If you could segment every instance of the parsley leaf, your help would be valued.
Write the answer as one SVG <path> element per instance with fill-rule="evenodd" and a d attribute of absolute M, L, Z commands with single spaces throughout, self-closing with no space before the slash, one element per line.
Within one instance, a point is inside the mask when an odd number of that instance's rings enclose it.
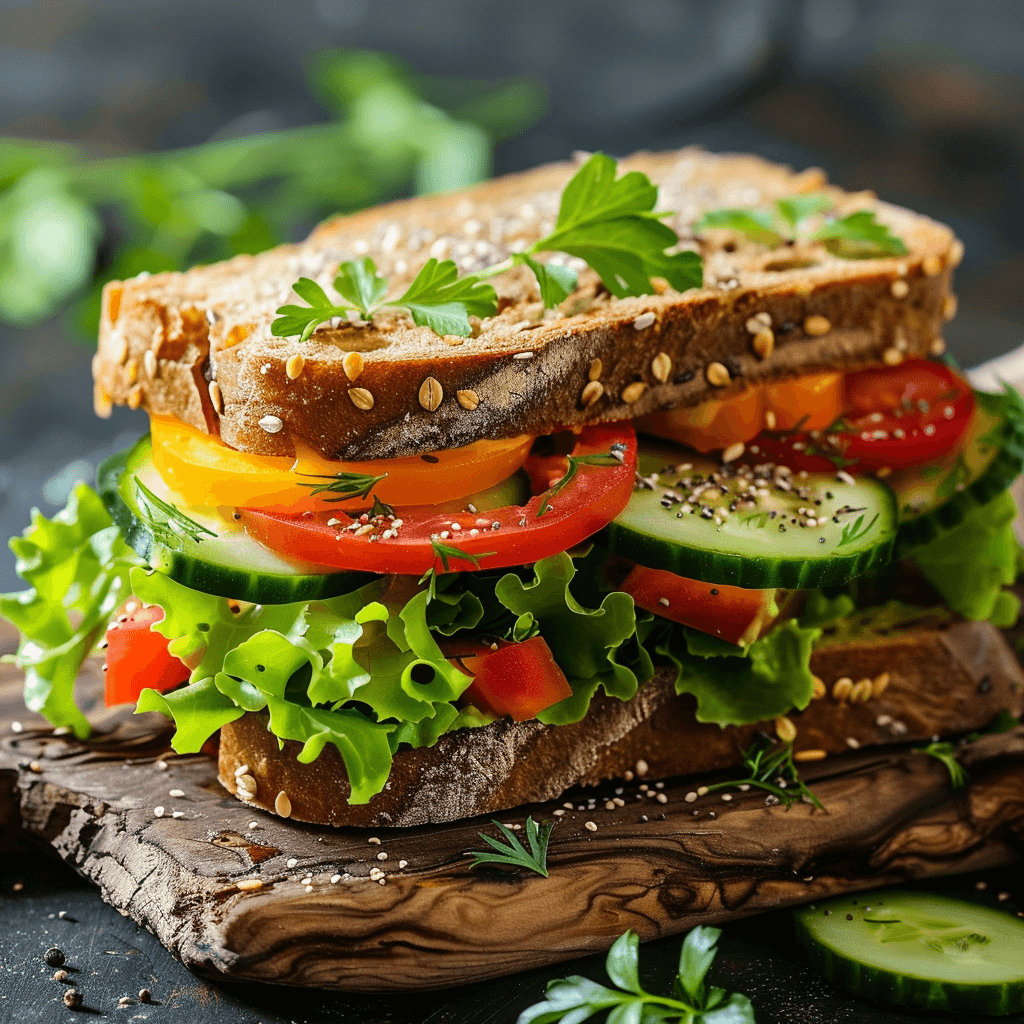
<path fill-rule="evenodd" d="M 577 275 L 573 270 L 553 263 L 542 263 L 536 260 L 528 253 L 513 254 L 512 260 L 513 264 L 527 265 L 532 271 L 538 283 L 545 308 L 550 309 L 559 305 L 576 289 Z"/>
<path fill-rule="evenodd" d="M 940 761 L 946 768 L 949 775 L 951 787 L 955 790 L 963 789 L 967 780 L 967 773 L 956 758 L 954 745 L 949 742 L 934 742 L 923 748 L 916 748 L 914 752 L 928 755 Z"/>
<path fill-rule="evenodd" d="M 387 280 L 377 273 L 377 268 L 372 258 L 365 257 L 358 261 L 348 261 L 341 264 L 334 282 L 335 289 L 361 313 L 366 317 L 382 303 L 387 290 Z"/>
<path fill-rule="evenodd" d="M 838 219 L 828 219 L 825 224 L 809 238 L 813 241 L 822 241 L 826 249 L 834 255 L 847 259 L 869 258 L 888 255 L 899 256 L 908 254 L 909 250 L 900 238 L 892 234 L 887 225 L 878 222 L 873 211 L 860 210 Z"/>
<path fill-rule="evenodd" d="M 545 877 L 549 877 L 546 862 L 548 843 L 555 821 L 547 821 L 539 826 L 531 817 L 526 817 L 525 830 L 529 850 L 526 849 L 512 830 L 496 821 L 492 821 L 502 834 L 508 843 L 504 843 L 483 833 L 478 834 L 496 853 L 468 851 L 474 858 L 471 868 L 487 863 L 501 864 L 525 868 Z"/>
<path fill-rule="evenodd" d="M 558 217 L 553 232 L 530 247 L 529 252 L 560 251 L 584 259 L 599 275 L 610 292 L 617 297 L 651 294 L 654 290 L 650 277 L 664 277 L 674 289 L 681 291 L 702 284 L 701 260 L 695 252 L 686 251 L 670 255 L 665 251 L 679 242 L 676 232 L 658 219 L 665 214 L 653 213 L 659 191 L 643 173 L 632 170 L 616 180 L 617 162 L 604 154 L 594 153 L 563 189 Z"/>
<path fill-rule="evenodd" d="M 744 234 L 753 241 L 775 248 L 785 242 L 821 242 L 830 253 L 844 259 L 869 258 L 890 255 L 906 255 L 909 251 L 901 239 L 890 231 L 888 226 L 878 221 L 873 210 L 859 210 L 840 218 L 826 217 L 822 225 L 809 233 L 805 232 L 806 221 L 832 209 L 833 201 L 826 194 L 818 192 L 798 194 L 776 200 L 770 210 L 751 208 L 730 208 L 707 211 L 693 226 L 694 233 L 699 233 L 710 228 L 726 228 Z"/>
<path fill-rule="evenodd" d="M 707 973 L 717 953 L 716 944 L 722 932 L 717 928 L 699 926 L 688 933 L 683 944 L 672 997 L 661 996 L 645 991 L 639 979 L 638 936 L 630 929 L 616 940 L 606 957 L 606 971 L 615 989 L 576 975 L 548 983 L 544 1000 L 524 1010 L 517 1019 L 517 1024 L 578 1024 L 603 1011 L 610 1010 L 607 1020 L 611 1024 L 647 1024 L 676 1022 L 680 1024 L 755 1024 L 754 1011 L 748 997 L 737 993 L 730 995 L 723 989 L 705 984 Z"/>
<path fill-rule="evenodd" d="M 468 315 L 488 317 L 497 311 L 497 296 L 493 287 L 484 283 L 473 275 L 459 280 L 456 264 L 450 260 L 439 262 L 432 257 L 421 269 L 405 293 L 391 304 L 407 308 L 417 326 L 426 326 L 439 335 L 455 335 L 467 337 L 472 333 Z"/>
<path fill-rule="evenodd" d="M 298 334 L 300 342 L 306 342 L 320 324 L 337 316 L 345 315 L 351 307 L 347 305 L 333 305 L 321 286 L 311 279 L 302 277 L 293 286 L 293 290 L 310 306 L 286 305 L 275 310 L 280 316 L 271 325 L 272 334 L 279 337 L 288 337 Z"/>

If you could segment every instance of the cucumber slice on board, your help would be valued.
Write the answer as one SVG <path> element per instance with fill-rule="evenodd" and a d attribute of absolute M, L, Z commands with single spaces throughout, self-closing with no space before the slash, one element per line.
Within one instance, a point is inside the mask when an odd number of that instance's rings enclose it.
<path fill-rule="evenodd" d="M 183 585 L 213 595 L 262 604 L 280 604 L 329 598 L 350 592 L 377 577 L 373 574 L 361 572 L 310 573 L 254 541 L 227 517 L 217 514 L 216 509 L 185 506 L 180 498 L 167 488 L 152 463 L 150 441 L 147 435 L 133 447 L 105 459 L 97 471 L 97 485 L 100 496 L 128 544 L 154 568 Z M 197 542 L 162 523 L 159 508 L 141 509 L 136 478 L 159 499 L 174 506 L 205 532 Z"/>
<path fill-rule="evenodd" d="M 864 998 L 917 1009 L 1002 1015 L 1024 1011 L 1024 922 L 1004 911 L 937 894 L 902 890 L 891 890 L 845 896 L 797 909 L 793 914 L 798 937 L 807 949 L 812 964 L 831 981 Z"/>
<path fill-rule="evenodd" d="M 754 589 L 779 588 L 802 589 L 838 585 L 889 562 L 897 525 L 896 502 L 890 489 L 874 479 L 822 474 L 787 474 L 721 464 L 670 445 L 644 440 L 640 446 L 639 476 L 644 480 L 623 512 L 607 527 L 607 544 L 614 551 L 638 563 L 699 580 Z"/>
<path fill-rule="evenodd" d="M 976 394 L 975 412 L 959 449 L 940 460 L 893 474 L 885 480 L 896 495 L 901 520 L 897 536 L 895 556 L 899 557 L 960 524 L 971 510 L 987 503 L 1004 491 L 1024 470 L 1024 407 L 1016 394 Z"/>

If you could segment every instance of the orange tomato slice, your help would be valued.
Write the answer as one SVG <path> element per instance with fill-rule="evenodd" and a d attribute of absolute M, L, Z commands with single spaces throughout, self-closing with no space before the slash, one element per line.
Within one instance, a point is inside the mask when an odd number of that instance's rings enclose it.
<path fill-rule="evenodd" d="M 674 440 L 703 453 L 724 449 L 737 442 L 749 442 L 765 429 L 780 431 L 799 429 L 805 431 L 824 429 L 836 421 L 844 409 L 844 375 L 835 371 L 801 375 L 768 384 L 753 385 L 727 397 L 709 400 L 696 406 L 649 414 L 637 420 L 637 428 L 642 432 Z"/>
<path fill-rule="evenodd" d="M 479 441 L 464 447 L 417 456 L 382 460 L 344 462 L 328 460 L 307 449 L 295 458 L 261 456 L 232 449 L 220 440 L 172 418 L 151 417 L 153 463 L 167 485 L 182 496 L 187 503 L 202 506 L 227 506 L 285 512 L 318 511 L 368 506 L 368 494 L 317 489 L 338 481 L 338 474 L 355 474 L 368 480 L 381 477 L 372 487 L 372 495 L 391 505 L 419 505 L 461 498 L 498 484 L 516 472 L 526 460 L 534 439 L 527 434 L 505 439 Z"/>

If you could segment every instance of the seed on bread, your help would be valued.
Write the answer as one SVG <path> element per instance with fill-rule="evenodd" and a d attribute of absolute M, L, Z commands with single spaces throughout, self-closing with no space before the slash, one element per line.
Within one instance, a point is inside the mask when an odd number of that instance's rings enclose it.
<path fill-rule="evenodd" d="M 142 405 L 143 393 L 141 386 L 135 386 L 128 393 L 126 403 L 129 408 L 136 411 Z"/>
<path fill-rule="evenodd" d="M 626 386 L 623 390 L 621 394 L 622 401 L 628 404 L 631 404 L 639 399 L 643 395 L 647 388 L 647 383 L 640 381 L 636 381 Z"/>
<path fill-rule="evenodd" d="M 259 419 L 258 424 L 265 432 L 272 434 L 279 433 L 283 428 L 283 422 L 281 418 L 272 414 L 268 414 Z"/>
<path fill-rule="evenodd" d="M 124 364 L 128 358 L 129 348 L 128 338 L 122 337 L 119 342 L 115 353 L 115 358 L 118 364 Z"/>
<path fill-rule="evenodd" d="M 277 814 L 286 818 L 290 817 L 292 810 L 292 806 L 291 801 L 286 792 L 282 790 L 277 795 L 274 806 Z"/>
<path fill-rule="evenodd" d="M 286 361 L 286 374 L 289 379 L 296 380 L 301 374 L 305 365 L 305 358 L 301 353 L 295 353 Z"/>
<path fill-rule="evenodd" d="M 364 369 L 365 364 L 364 359 L 361 353 L 354 351 L 346 354 L 342 361 L 342 367 L 345 374 L 349 381 L 353 382 L 360 376 Z"/>
<path fill-rule="evenodd" d="M 935 255 L 929 255 L 922 260 L 921 267 L 922 271 L 925 275 L 931 277 L 936 276 L 942 271 L 942 263 L 939 257 Z"/>
<path fill-rule="evenodd" d="M 129 387 L 133 385 L 137 382 L 139 373 L 139 364 L 137 359 L 133 358 L 128 362 L 126 367 Z"/>
<path fill-rule="evenodd" d="M 882 357 L 883 361 L 887 366 L 894 367 L 901 364 L 904 357 L 899 348 L 895 347 L 890 347 L 883 351 Z"/>
<path fill-rule="evenodd" d="M 651 370 L 652 374 L 658 382 L 663 383 L 667 382 L 671 373 L 672 363 L 671 357 L 664 352 L 659 352 L 653 359 L 651 365 Z"/>
<path fill-rule="evenodd" d="M 652 311 L 647 311 L 636 317 L 633 321 L 633 328 L 638 331 L 644 330 L 654 325 L 656 321 L 656 314 Z"/>
<path fill-rule="evenodd" d="M 150 378 L 156 378 L 159 370 L 158 361 L 155 352 L 151 349 L 147 349 L 143 356 L 143 366 L 146 373 Z"/>
<path fill-rule="evenodd" d="M 762 325 L 760 330 L 756 333 L 753 339 L 752 346 L 754 351 L 760 359 L 766 359 L 771 355 L 774 349 L 775 338 L 774 333 L 771 329 Z"/>
<path fill-rule="evenodd" d="M 771 430 L 775 430 L 777 425 L 777 417 L 775 412 L 769 409 L 764 412 L 764 424 L 766 429 Z"/>
<path fill-rule="evenodd" d="M 218 415 L 222 413 L 224 408 L 223 397 L 221 387 L 217 381 L 210 381 L 208 387 L 209 395 L 213 406 Z"/>
<path fill-rule="evenodd" d="M 796 725 L 786 716 L 781 716 L 775 719 L 775 731 L 778 738 L 785 743 L 791 743 L 795 740 L 797 733 Z"/>
<path fill-rule="evenodd" d="M 457 391 L 456 396 L 457 400 L 462 407 L 468 411 L 473 411 L 479 406 L 479 397 L 475 391 L 471 389 L 462 389 Z"/>
<path fill-rule="evenodd" d="M 355 407 L 364 411 L 368 411 L 372 409 L 374 404 L 374 398 L 371 392 L 364 388 L 359 387 L 348 390 L 348 396 Z"/>
<path fill-rule="evenodd" d="M 108 418 L 112 415 L 113 401 L 109 393 L 104 389 L 98 389 L 94 396 L 94 410 L 97 416 L 104 419 Z"/>
<path fill-rule="evenodd" d="M 712 386 L 719 387 L 726 387 L 731 381 L 731 376 L 727 367 L 722 362 L 714 361 L 709 364 L 706 369 L 705 374 L 707 380 Z"/>
<path fill-rule="evenodd" d="M 582 405 L 587 406 L 593 405 L 602 395 L 604 391 L 602 383 L 598 380 L 591 380 L 583 389 L 580 400 Z"/>
<path fill-rule="evenodd" d="M 955 295 L 951 294 L 947 294 L 943 300 L 941 315 L 944 321 L 951 321 L 956 315 L 958 305 L 958 301 Z"/>
<path fill-rule="evenodd" d="M 251 328 L 247 325 L 235 325 L 229 332 L 225 340 L 223 347 L 228 348 L 234 347 L 247 339 L 251 332 Z"/>
<path fill-rule="evenodd" d="M 847 700 L 849 698 L 853 688 L 853 681 L 848 677 L 842 677 L 833 684 L 832 693 L 832 698 L 839 702 Z"/>
<path fill-rule="evenodd" d="M 909 284 L 904 279 L 899 279 L 892 282 L 890 286 L 890 292 L 894 298 L 905 298 L 909 292 Z"/>
<path fill-rule="evenodd" d="M 822 336 L 830 332 L 832 328 L 832 324 L 826 317 L 819 315 L 811 315 L 806 318 L 803 325 L 805 334 L 812 336 Z"/>
<path fill-rule="evenodd" d="M 434 412 L 440 405 L 443 399 L 443 389 L 440 383 L 432 376 L 427 376 L 421 384 L 418 393 L 418 399 L 421 406 L 429 412 Z"/>
<path fill-rule="evenodd" d="M 944 339 L 936 337 L 930 344 L 929 349 L 930 354 L 934 356 L 940 356 L 946 352 L 946 346 Z"/>
<path fill-rule="evenodd" d="M 603 361 L 599 358 L 593 358 L 588 371 L 588 379 L 591 381 L 595 381 L 599 379 L 602 373 L 603 367 Z"/>

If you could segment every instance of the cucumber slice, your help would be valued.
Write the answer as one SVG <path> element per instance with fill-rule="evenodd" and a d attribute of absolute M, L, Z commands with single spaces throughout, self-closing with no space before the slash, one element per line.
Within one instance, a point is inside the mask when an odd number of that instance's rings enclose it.
<path fill-rule="evenodd" d="M 1024 470 L 1024 422 L 1014 406 L 1015 396 L 976 393 L 977 404 L 960 449 L 941 460 L 893 474 L 885 481 L 896 495 L 901 522 L 898 530 L 895 555 L 900 557 L 913 548 L 926 544 L 939 535 L 959 525 L 971 510 L 987 503 L 1004 491 Z"/>
<path fill-rule="evenodd" d="M 843 897 L 797 909 L 793 914 L 798 936 L 807 949 L 813 965 L 831 981 L 861 996 L 891 1004 L 927 1010 L 1006 1015 L 1024 1010 L 1024 921 L 986 906 L 927 892 L 891 890 Z"/>
<path fill-rule="evenodd" d="M 221 516 L 216 509 L 186 506 L 176 494 L 168 489 L 152 464 L 150 440 L 147 435 L 132 448 L 116 454 L 104 461 L 97 470 L 97 486 L 101 497 L 128 544 L 154 568 L 187 587 L 219 596 L 261 604 L 280 604 L 329 598 L 350 592 L 377 577 L 373 574 L 361 572 L 312 573 L 257 543 L 231 520 L 229 509 Z M 140 507 L 136 478 L 158 498 L 172 505 L 202 530 L 198 542 L 160 523 L 155 507 L 145 512 Z"/>
<path fill-rule="evenodd" d="M 703 581 L 756 589 L 774 588 L 799 589 L 842 585 L 852 578 L 889 563 L 897 525 L 895 500 L 891 491 L 877 480 L 826 474 L 790 474 L 761 467 L 723 465 L 672 446 L 644 440 L 640 447 L 639 477 L 644 479 L 624 511 L 607 527 L 607 544 L 616 552 L 639 563 Z"/>

